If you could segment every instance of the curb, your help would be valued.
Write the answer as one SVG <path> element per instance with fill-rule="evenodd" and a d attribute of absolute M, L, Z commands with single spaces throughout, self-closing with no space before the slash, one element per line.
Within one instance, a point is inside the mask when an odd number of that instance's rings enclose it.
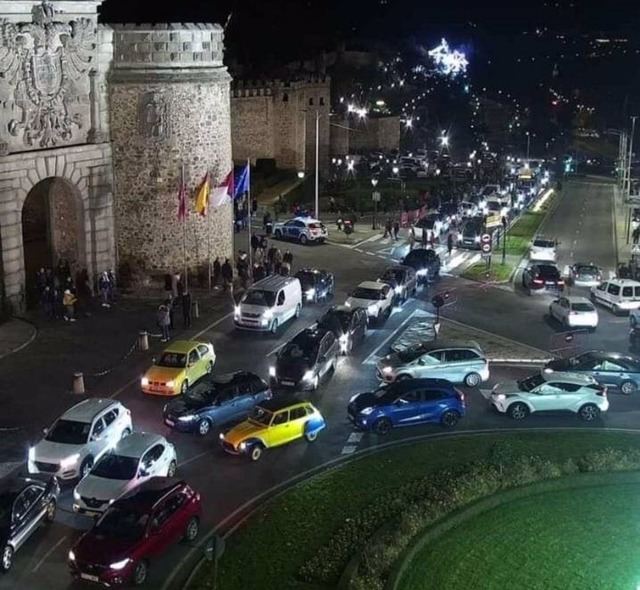
<path fill-rule="evenodd" d="M 38 334 L 38 329 L 36 325 L 32 322 L 23 318 L 12 316 L 11 320 L 27 324 L 32 327 L 32 332 L 29 338 L 24 342 L 18 346 L 0 354 L 0 360 L 9 356 L 22 350 L 28 346 L 34 341 Z"/>

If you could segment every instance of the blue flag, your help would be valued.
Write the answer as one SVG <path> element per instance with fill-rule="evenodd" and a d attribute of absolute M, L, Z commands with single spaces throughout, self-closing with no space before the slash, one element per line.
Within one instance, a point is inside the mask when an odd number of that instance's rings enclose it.
<path fill-rule="evenodd" d="M 236 178 L 234 198 L 238 199 L 237 198 L 242 196 L 250 190 L 250 166 L 248 162 L 241 170 L 239 174 Z"/>

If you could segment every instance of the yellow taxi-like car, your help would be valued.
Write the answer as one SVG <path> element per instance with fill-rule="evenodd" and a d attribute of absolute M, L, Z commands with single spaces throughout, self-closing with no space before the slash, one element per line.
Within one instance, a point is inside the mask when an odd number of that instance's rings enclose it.
<path fill-rule="evenodd" d="M 154 359 L 154 363 L 141 379 L 141 388 L 144 393 L 156 395 L 171 396 L 183 393 L 196 381 L 204 375 L 211 372 L 215 363 L 216 357 L 212 343 L 193 341 L 175 341 L 165 349 L 158 359 Z"/>
<path fill-rule="evenodd" d="M 326 424 L 324 419 L 318 410 L 309 402 L 292 399 L 273 398 L 256 406 L 248 419 L 233 428 L 225 434 L 221 433 L 220 437 L 222 446 L 225 451 L 232 454 L 242 454 L 254 461 L 258 460 L 265 449 L 281 445 L 303 437 L 309 442 L 315 441 L 320 431 L 325 428 Z"/>

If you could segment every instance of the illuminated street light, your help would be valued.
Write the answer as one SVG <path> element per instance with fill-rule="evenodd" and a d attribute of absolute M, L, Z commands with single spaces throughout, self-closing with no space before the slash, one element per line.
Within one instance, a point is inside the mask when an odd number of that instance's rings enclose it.
<path fill-rule="evenodd" d="M 354 171 L 355 161 L 353 160 L 349 160 L 347 163 L 347 170 L 350 171 Z"/>
<path fill-rule="evenodd" d="M 449 144 L 449 139 L 447 135 L 445 134 L 443 134 L 440 138 L 440 142 L 442 147 L 447 147 Z"/>
<path fill-rule="evenodd" d="M 305 176 L 305 172 L 303 171 L 299 171 L 298 170 L 297 175 L 299 179 L 303 179 Z"/>
<path fill-rule="evenodd" d="M 374 188 L 377 186 L 378 182 L 379 182 L 377 178 L 371 178 L 371 183 Z"/>
<path fill-rule="evenodd" d="M 399 172 L 399 168 L 396 166 L 395 165 L 392 169 L 393 174 L 397 175 Z"/>

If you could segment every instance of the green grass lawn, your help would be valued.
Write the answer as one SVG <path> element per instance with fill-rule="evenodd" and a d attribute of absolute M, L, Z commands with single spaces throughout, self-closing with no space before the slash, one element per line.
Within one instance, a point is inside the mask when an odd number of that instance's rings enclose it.
<path fill-rule="evenodd" d="M 522 257 L 527 253 L 531 241 L 547 212 L 541 210 L 540 212 L 526 212 L 521 217 L 507 233 L 507 240 L 506 251 L 507 255 L 514 255 Z"/>
<path fill-rule="evenodd" d="M 515 453 L 537 455 L 554 459 L 564 459 L 583 456 L 587 452 L 605 447 L 622 448 L 640 448 L 640 437 L 621 433 L 557 433 L 464 437 L 448 440 L 433 440 L 387 451 L 363 458 L 310 479 L 263 506 L 236 532 L 228 539 L 225 553 L 221 560 L 217 587 L 226 590 L 244 590 L 251 588 L 262 590 L 302 589 L 309 590 L 311 586 L 299 582 L 296 577 L 300 567 L 318 551 L 347 519 L 356 517 L 360 511 L 385 492 L 395 489 L 399 484 L 409 482 L 456 463 L 485 459 L 496 442 L 509 437 Z M 191 585 L 192 590 L 208 589 L 211 579 L 211 565 L 205 564 Z M 287 453 L 285 448 L 273 452 Z"/>
<path fill-rule="evenodd" d="M 514 268 L 514 266 L 508 263 L 505 264 L 493 262 L 489 271 L 487 272 L 485 262 L 481 262 L 474 264 L 465 270 L 462 275 L 465 278 L 478 281 L 504 281 L 508 280 Z"/>
<path fill-rule="evenodd" d="M 508 588 L 534 590 L 635 590 L 640 583 L 640 563 L 636 551 L 640 526 L 640 485 L 625 484 L 616 486 L 568 490 L 543 494 L 515 501 L 479 515 L 430 544 L 417 553 L 399 586 L 399 590 L 502 590 Z"/>

